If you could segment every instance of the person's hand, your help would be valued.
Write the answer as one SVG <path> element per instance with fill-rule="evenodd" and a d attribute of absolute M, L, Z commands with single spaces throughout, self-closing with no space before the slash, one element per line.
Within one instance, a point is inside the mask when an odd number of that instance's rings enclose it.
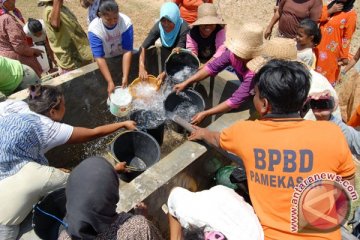
<path fill-rule="evenodd" d="M 123 122 L 124 126 L 124 128 L 126 128 L 128 130 L 135 130 L 136 128 L 136 123 L 137 122 L 133 121 L 129 120 L 131 121 L 125 121 Z"/>
<path fill-rule="evenodd" d="M 123 76 L 122 81 L 122 88 L 126 88 L 128 84 L 128 79 L 125 79 Z"/>
<path fill-rule="evenodd" d="M 173 88 L 173 91 L 176 91 L 176 95 L 177 94 L 185 89 L 187 85 L 185 82 L 181 82 L 183 83 L 176 84 Z"/>
<path fill-rule="evenodd" d="M 349 59 L 345 58 L 341 58 L 343 59 L 338 60 L 338 65 L 341 66 L 345 66 L 349 64 Z"/>
<path fill-rule="evenodd" d="M 174 49 L 173 47 L 172 53 L 174 53 L 174 52 L 178 54 L 180 53 L 181 48 L 179 47 L 175 47 Z"/>
<path fill-rule="evenodd" d="M 272 28 L 268 26 L 265 30 L 264 33 L 264 38 L 269 40 L 271 37 L 272 32 Z"/>
<path fill-rule="evenodd" d="M 147 80 L 148 80 L 148 75 L 147 71 L 143 68 L 140 68 L 139 71 L 139 76 L 140 80 L 144 81 Z"/>
<path fill-rule="evenodd" d="M 334 99 L 334 108 L 332 109 L 312 109 L 313 112 L 317 120 L 324 120 L 328 121 L 330 118 L 331 114 L 337 107 L 338 103 L 337 99 Z M 320 99 L 322 97 L 329 97 L 331 96 L 331 92 L 328 90 L 326 90 L 321 92 L 315 93 L 313 93 L 309 95 L 310 98 L 316 100 Z"/>
<path fill-rule="evenodd" d="M 111 94 L 112 93 L 113 93 L 115 89 L 115 86 L 113 81 L 112 81 L 108 83 L 108 87 L 107 90 L 109 97 Z"/>
<path fill-rule="evenodd" d="M 196 114 L 196 115 L 192 117 L 191 122 L 191 124 L 195 124 L 196 125 L 203 121 L 204 118 L 208 116 L 209 115 L 205 112 L 207 111 L 203 111 Z"/>
<path fill-rule="evenodd" d="M 37 57 L 42 55 L 44 52 L 44 51 L 39 49 L 33 48 L 33 56 Z"/>
<path fill-rule="evenodd" d="M 341 12 L 343 8 L 343 3 L 336 3 L 329 9 L 328 10 L 328 14 L 331 15 L 338 12 Z"/>
<path fill-rule="evenodd" d="M 128 171 L 126 169 L 126 162 L 119 162 L 121 163 L 117 163 L 114 167 L 115 170 L 119 172 L 124 172 Z"/>
<path fill-rule="evenodd" d="M 157 77 L 157 81 L 163 82 L 166 76 L 166 74 L 167 73 L 164 72 L 160 73 Z"/>
<path fill-rule="evenodd" d="M 201 128 L 197 126 L 193 126 L 193 130 L 188 138 L 188 140 L 195 141 L 199 140 L 203 140 L 206 133 L 206 131 L 209 131 L 205 128 Z"/>
<path fill-rule="evenodd" d="M 70 173 L 71 171 L 69 169 L 63 168 L 57 168 L 60 170 L 66 173 Z"/>

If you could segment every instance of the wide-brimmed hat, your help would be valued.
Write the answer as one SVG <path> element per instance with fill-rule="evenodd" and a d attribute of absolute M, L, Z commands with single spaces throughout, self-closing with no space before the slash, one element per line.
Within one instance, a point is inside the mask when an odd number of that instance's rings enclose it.
<path fill-rule="evenodd" d="M 226 32 L 226 37 L 225 46 L 233 53 L 237 56 L 243 59 L 251 59 L 262 54 L 264 40 L 263 35 L 263 28 L 259 25 L 255 23 L 246 23 L 238 25 L 227 25 Z"/>
<path fill-rule="evenodd" d="M 38 6 L 43 6 L 45 3 L 49 2 L 53 2 L 53 0 L 38 0 Z"/>
<path fill-rule="evenodd" d="M 256 72 L 271 59 L 280 59 L 284 60 L 297 61 L 297 51 L 296 42 L 294 39 L 284 38 L 274 38 L 264 43 L 264 48 L 261 55 L 249 61 L 246 66 L 250 70 L 254 72 Z"/>
<path fill-rule="evenodd" d="M 217 13 L 215 5 L 210 3 L 202 3 L 198 8 L 198 15 L 197 19 L 192 25 L 192 26 L 208 24 L 225 24 L 225 23 Z"/>

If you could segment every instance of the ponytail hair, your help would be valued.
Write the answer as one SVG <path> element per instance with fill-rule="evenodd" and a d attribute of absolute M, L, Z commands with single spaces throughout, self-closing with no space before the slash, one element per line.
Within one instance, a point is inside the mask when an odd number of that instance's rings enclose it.
<path fill-rule="evenodd" d="M 38 85 L 33 85 L 29 86 L 29 95 L 27 100 L 30 110 L 36 113 L 44 115 L 48 115 L 48 114 L 51 109 L 55 109 L 58 110 L 63 97 L 63 93 L 59 87 L 52 86 L 48 85 L 44 85 L 36 84 Z"/>

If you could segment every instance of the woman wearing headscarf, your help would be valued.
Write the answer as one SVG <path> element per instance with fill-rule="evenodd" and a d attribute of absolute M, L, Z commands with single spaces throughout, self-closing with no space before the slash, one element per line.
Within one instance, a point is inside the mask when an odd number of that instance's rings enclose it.
<path fill-rule="evenodd" d="M 109 134 L 114 132 L 121 128 L 125 128 L 131 130 L 135 128 L 134 122 L 130 121 L 120 122 L 104 125 L 91 129 L 92 128 L 75 127 L 59 122 L 63 119 L 65 112 L 65 102 L 63 94 L 57 87 L 51 86 L 46 86 L 34 85 L 30 87 L 30 93 L 27 102 L 10 100 L 0 103 L 0 214 L 0 239 L 16 239 L 19 231 L 19 226 L 21 223 L 32 210 L 32 206 L 38 202 L 40 198 L 57 189 L 65 186 L 68 176 L 68 172 L 50 166 L 47 159 L 44 154 L 49 150 L 55 147 L 66 143 L 71 144 L 86 142 Z M 118 170 L 123 169 L 125 163 L 120 163 L 114 167 Z"/>
<path fill-rule="evenodd" d="M 147 220 L 143 216 L 130 214 L 125 212 L 117 213 L 116 206 L 120 199 L 119 194 L 119 179 L 111 164 L 104 159 L 99 157 L 92 157 L 85 160 L 76 167 L 71 173 L 66 186 L 66 199 L 67 197 L 66 209 L 67 213 L 64 220 L 68 224 L 68 228 L 62 231 L 58 239 L 60 240 L 81 239 L 114 240 L 153 240 L 162 239 L 161 235 L 155 227 Z"/>
<path fill-rule="evenodd" d="M 33 69 L 40 78 L 41 76 L 42 70 L 41 66 L 37 60 L 36 57 L 40 56 L 43 52 L 40 50 L 35 48 L 31 48 L 28 43 L 27 38 L 23 30 L 24 20 L 22 16 L 20 11 L 15 7 L 15 0 L 0 0 L 0 54 L 1 56 L 17 60 Z"/>
<path fill-rule="evenodd" d="M 180 12 L 178 7 L 175 3 L 171 2 L 167 2 L 162 5 L 160 12 L 160 20 L 155 23 L 155 24 L 142 44 L 140 48 L 139 67 L 139 77 L 144 80 L 148 78 L 148 74 L 146 70 L 145 63 L 146 49 L 155 44 L 155 41 L 160 37 L 162 48 L 168 50 L 169 55 L 173 49 L 177 47 L 181 48 L 185 48 L 186 44 L 186 36 L 189 30 L 189 26 L 180 16 Z M 162 79 L 165 75 L 165 73 L 161 73 L 157 78 Z"/>
<path fill-rule="evenodd" d="M 322 36 L 322 40 L 315 50 L 317 59 L 316 71 L 324 75 L 332 85 L 335 85 L 339 79 L 340 67 L 348 64 L 349 60 L 349 54 L 351 38 L 356 28 L 357 13 L 353 8 L 355 0 L 335 0 L 324 6 L 320 20 L 320 28 Z"/>

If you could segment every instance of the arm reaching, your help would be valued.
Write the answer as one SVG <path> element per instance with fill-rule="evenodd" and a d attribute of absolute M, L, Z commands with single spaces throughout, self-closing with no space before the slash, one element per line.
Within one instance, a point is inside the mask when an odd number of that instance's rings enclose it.
<path fill-rule="evenodd" d="M 136 129 L 136 123 L 133 121 L 123 121 L 125 122 L 120 122 L 104 125 L 91 129 L 89 128 L 75 127 L 71 136 L 67 143 L 71 144 L 80 143 L 86 142 L 97 138 L 105 136 L 114 132 L 121 128 L 125 128 L 128 130 L 132 130 Z"/>

